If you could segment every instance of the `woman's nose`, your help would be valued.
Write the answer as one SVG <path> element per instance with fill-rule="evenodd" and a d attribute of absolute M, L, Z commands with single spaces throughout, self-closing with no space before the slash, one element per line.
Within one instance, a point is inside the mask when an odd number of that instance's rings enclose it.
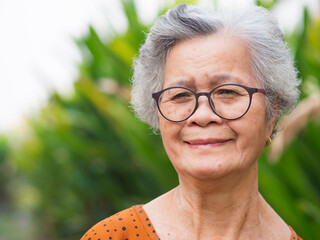
<path fill-rule="evenodd" d="M 196 124 L 202 127 L 204 127 L 212 123 L 222 124 L 223 120 L 223 119 L 216 114 L 212 109 L 210 105 L 209 100 L 206 96 L 200 96 L 198 99 L 198 105 L 196 111 L 187 120 L 187 124 L 190 125 Z"/>

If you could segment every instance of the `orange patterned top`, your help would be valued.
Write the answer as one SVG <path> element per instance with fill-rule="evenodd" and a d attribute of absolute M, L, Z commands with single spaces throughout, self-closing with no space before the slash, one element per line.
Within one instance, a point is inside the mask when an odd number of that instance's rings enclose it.
<path fill-rule="evenodd" d="M 122 211 L 110 217 L 105 219 L 98 223 L 90 229 L 87 232 L 80 240 L 160 240 L 148 216 L 142 207 L 144 205 L 137 205 Z M 291 232 L 292 232 L 290 240 L 302 240 L 293 230 L 290 226 Z"/>

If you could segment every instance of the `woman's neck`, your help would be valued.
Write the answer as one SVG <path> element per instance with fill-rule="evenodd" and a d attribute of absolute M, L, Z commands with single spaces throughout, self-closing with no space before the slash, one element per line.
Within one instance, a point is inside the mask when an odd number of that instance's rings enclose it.
<path fill-rule="evenodd" d="M 263 209 L 261 205 L 261 197 L 258 191 L 258 183 L 256 166 L 245 174 L 241 173 L 233 173 L 232 175 L 210 181 L 197 180 L 180 175 L 180 185 L 171 192 L 172 196 L 172 211 L 176 210 L 179 214 L 186 222 L 185 222 L 193 231 L 196 235 L 194 239 L 205 239 L 212 234 L 219 239 L 238 239 L 240 235 L 248 230 L 257 229 L 262 224 L 261 213 Z"/>
<path fill-rule="evenodd" d="M 181 239 L 185 240 L 194 239 L 198 240 L 207 239 L 213 240 L 217 239 L 222 240 L 263 239 L 290 239 L 290 231 L 286 224 L 282 220 L 265 201 L 258 191 L 257 165 L 253 165 L 252 168 L 247 169 L 245 173 L 240 172 L 231 174 L 222 178 L 213 180 L 195 179 L 196 178 L 179 175 L 180 185 L 171 191 L 148 203 L 144 207 L 162 240 Z"/>

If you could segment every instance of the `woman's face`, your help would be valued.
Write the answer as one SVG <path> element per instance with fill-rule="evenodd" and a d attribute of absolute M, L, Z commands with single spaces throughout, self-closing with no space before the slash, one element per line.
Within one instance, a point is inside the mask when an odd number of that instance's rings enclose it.
<path fill-rule="evenodd" d="M 198 179 L 214 179 L 222 177 L 230 173 L 245 170 L 254 165 L 262 151 L 265 143 L 272 132 L 273 124 L 267 123 L 266 116 L 265 98 L 263 94 L 257 93 L 252 96 L 252 104 L 247 114 L 236 120 L 225 120 L 216 115 L 210 108 L 207 97 L 201 95 L 197 110 L 190 118 L 182 122 L 171 122 L 165 119 L 159 114 L 161 135 L 166 152 L 179 175 L 190 175 Z M 234 83 L 256 88 L 260 88 L 251 71 L 249 54 L 248 50 L 239 38 L 231 37 L 221 34 L 212 35 L 183 41 L 174 46 L 169 53 L 165 66 L 164 88 L 175 86 L 182 86 L 190 88 L 197 92 L 208 92 L 218 85 L 229 83 Z"/>

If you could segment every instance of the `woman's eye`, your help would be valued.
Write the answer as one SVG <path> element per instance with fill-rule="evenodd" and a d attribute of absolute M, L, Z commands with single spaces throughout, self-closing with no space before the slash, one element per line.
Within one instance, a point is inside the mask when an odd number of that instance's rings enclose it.
<path fill-rule="evenodd" d="M 222 89 L 218 91 L 218 94 L 221 95 L 238 95 L 239 93 L 238 92 L 231 89 Z"/>
<path fill-rule="evenodd" d="M 181 99 L 191 97 L 191 93 L 186 92 L 182 92 L 182 93 L 177 94 L 172 97 L 172 99 Z"/>

